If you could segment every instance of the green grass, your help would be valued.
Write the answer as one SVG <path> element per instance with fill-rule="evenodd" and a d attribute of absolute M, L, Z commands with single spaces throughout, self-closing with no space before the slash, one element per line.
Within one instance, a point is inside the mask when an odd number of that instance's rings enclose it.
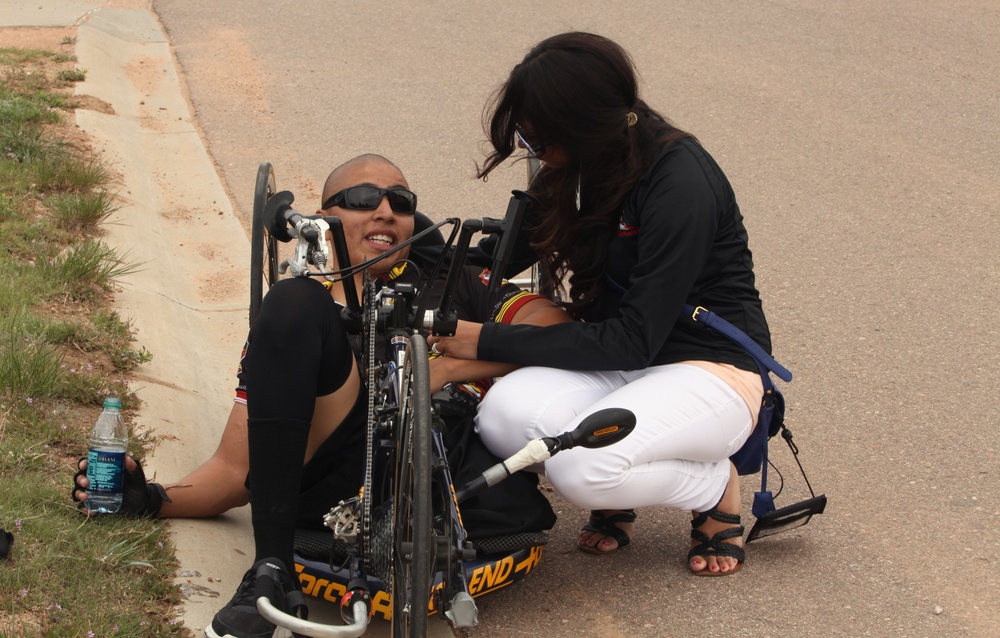
<path fill-rule="evenodd" d="M 53 106 L 39 102 L 8 91 L 0 91 L 0 121 L 22 122 L 36 124 L 57 122 L 60 117 L 59 112 L 55 110 Z"/>
<path fill-rule="evenodd" d="M 35 281 L 48 282 L 49 287 L 48 296 L 63 294 L 73 299 L 94 299 L 103 291 L 110 291 L 114 282 L 121 277 L 134 271 L 138 267 L 128 262 L 126 256 L 119 255 L 115 250 L 98 240 L 88 238 L 71 245 L 61 247 L 50 245 L 37 249 L 37 258 L 33 267 L 37 272 L 34 277 Z"/>
<path fill-rule="evenodd" d="M 32 338 L 25 332 L 13 330 L 5 333 L 0 344 L 0 382 L 4 388 L 8 388 L 11 394 L 16 391 L 27 397 L 56 396 L 61 381 L 60 368 L 63 359 L 58 349 L 50 344 Z M 8 322 L 5 328 L 10 328 L 14 322 Z"/>
<path fill-rule="evenodd" d="M 37 64 L 53 57 L 55 53 L 42 50 L 29 49 L 7 48 L 0 47 L 0 67 L 3 67 L 4 73 L 16 73 L 25 71 L 24 66 L 32 63 Z"/>
<path fill-rule="evenodd" d="M 128 424 L 140 405 L 128 385 L 128 372 L 153 356 L 135 341 L 131 323 L 112 310 L 112 294 L 118 280 L 139 266 L 101 241 L 101 226 L 118 207 L 111 185 L 113 176 L 105 164 L 64 142 L 66 96 L 60 93 L 70 83 L 83 79 L 84 72 L 72 66 L 76 59 L 67 52 L 24 51 L 0 48 L 0 451 L 0 526 L 15 534 L 11 557 L 0 564 L 0 636 L 191 636 L 173 616 L 181 595 L 172 581 L 178 565 L 163 522 L 119 516 L 83 518 L 68 497 L 77 459 L 86 452 L 88 434 L 106 396 L 120 396 Z M 140 458 L 156 440 L 149 431 L 132 431 L 128 453 Z"/>
<path fill-rule="evenodd" d="M 56 76 L 57 80 L 64 82 L 79 82 L 85 80 L 86 74 L 86 70 L 78 69 L 65 69 L 58 72 Z"/>
<path fill-rule="evenodd" d="M 47 200 L 49 211 L 59 227 L 66 230 L 93 232 L 112 214 L 120 208 L 116 201 L 116 196 L 108 191 L 102 189 L 96 191 L 77 193 L 69 193 L 57 195 Z"/>

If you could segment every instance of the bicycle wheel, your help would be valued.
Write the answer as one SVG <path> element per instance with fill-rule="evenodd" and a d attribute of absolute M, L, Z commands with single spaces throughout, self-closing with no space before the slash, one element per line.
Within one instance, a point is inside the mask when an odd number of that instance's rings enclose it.
<path fill-rule="evenodd" d="M 410 336 L 403 371 L 398 426 L 396 435 L 397 451 L 394 491 L 393 566 L 391 577 L 392 613 L 392 636 L 397 637 L 423 637 L 426 633 L 434 562 L 432 541 L 431 468 L 431 414 L 429 373 L 426 340 L 417 333 Z"/>
<path fill-rule="evenodd" d="M 251 254 L 249 324 L 252 326 L 259 312 L 261 303 L 266 290 L 264 286 L 265 280 L 268 288 L 276 282 L 278 277 L 277 250 L 277 240 L 268 232 L 264 218 L 264 209 L 268 200 L 276 191 L 274 171 L 270 163 L 264 162 L 259 167 L 256 178 L 251 229 Z"/>

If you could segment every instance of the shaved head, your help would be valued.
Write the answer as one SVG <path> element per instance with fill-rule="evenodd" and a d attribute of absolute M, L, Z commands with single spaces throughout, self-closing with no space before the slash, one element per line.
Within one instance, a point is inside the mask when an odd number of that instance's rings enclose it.
<path fill-rule="evenodd" d="M 410 190 L 403 174 L 395 164 L 384 157 L 376 154 L 366 154 L 354 158 L 337 167 L 328 177 L 323 188 L 321 206 L 339 192 L 351 187 L 365 186 L 384 191 L 373 207 L 351 208 L 345 200 L 338 205 L 318 210 L 318 214 L 336 217 L 340 219 L 351 262 L 355 264 L 377 257 L 413 237 L 414 215 L 410 212 L 393 211 L 385 190 L 399 188 Z M 375 276 L 383 274 L 398 260 L 406 257 L 408 249 L 404 248 L 392 258 L 377 261 L 370 269 Z"/>
<path fill-rule="evenodd" d="M 358 185 L 357 176 L 369 168 L 378 167 L 388 168 L 398 174 L 402 186 L 408 186 L 400 169 L 392 162 L 379 154 L 364 154 L 347 161 L 333 170 L 327 178 L 322 191 L 321 201 L 325 202 L 330 197 L 339 191 L 351 186 Z"/>

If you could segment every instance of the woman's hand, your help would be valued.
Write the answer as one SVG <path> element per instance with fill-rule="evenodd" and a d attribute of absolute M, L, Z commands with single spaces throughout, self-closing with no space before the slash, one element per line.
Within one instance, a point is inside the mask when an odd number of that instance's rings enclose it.
<path fill-rule="evenodd" d="M 459 321 L 457 326 L 456 333 L 453 337 L 432 337 L 427 340 L 432 347 L 432 351 L 452 358 L 472 360 L 477 359 L 479 337 L 482 328 L 482 324 L 464 321 Z"/>

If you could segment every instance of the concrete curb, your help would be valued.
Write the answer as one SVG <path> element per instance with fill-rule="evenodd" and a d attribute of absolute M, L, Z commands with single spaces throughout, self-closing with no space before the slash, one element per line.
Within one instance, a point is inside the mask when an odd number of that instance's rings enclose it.
<path fill-rule="evenodd" d="M 143 265 L 141 271 L 124 279 L 117 300 L 120 315 L 133 321 L 139 342 L 154 354 L 152 362 L 139 368 L 137 394 L 144 401 L 139 425 L 163 438 L 147 463 L 147 472 L 163 480 L 176 480 L 210 455 L 218 441 L 230 409 L 238 357 L 247 330 L 249 241 L 233 212 L 212 163 L 192 122 L 192 115 L 180 89 L 177 69 L 166 38 L 155 16 L 146 9 L 100 9 L 78 28 L 77 57 L 89 74 L 76 90 L 108 102 L 115 114 L 77 110 L 77 123 L 94 141 L 102 157 L 122 176 L 121 209 L 110 221 L 106 241 Z M 179 618 L 198 633 L 233 592 L 250 563 L 253 544 L 248 507 L 212 520 L 172 520 L 170 526 L 181 570 L 180 583 L 186 599 Z"/>

